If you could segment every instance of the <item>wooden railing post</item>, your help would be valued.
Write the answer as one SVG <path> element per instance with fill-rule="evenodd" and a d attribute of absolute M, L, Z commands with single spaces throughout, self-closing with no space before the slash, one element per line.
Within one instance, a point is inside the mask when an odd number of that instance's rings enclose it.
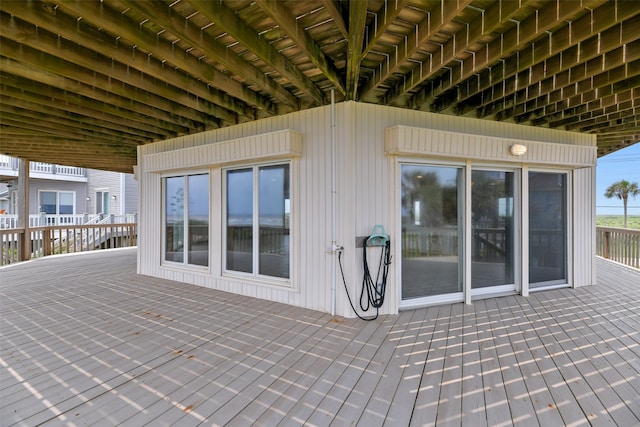
<path fill-rule="evenodd" d="M 604 249 L 603 247 L 604 252 L 603 257 L 609 259 L 610 257 L 610 231 L 605 231 L 604 234 Z"/>
<path fill-rule="evenodd" d="M 29 219 L 29 170 L 30 164 L 29 160 L 19 159 L 18 164 L 18 227 L 23 229 L 24 231 L 20 236 L 18 247 L 18 260 L 21 261 L 29 260 L 31 257 L 31 237 Z"/>
<path fill-rule="evenodd" d="M 45 227 L 44 231 L 43 232 L 43 256 L 48 256 L 52 254 L 51 241 L 51 235 L 52 229 L 49 227 Z"/>

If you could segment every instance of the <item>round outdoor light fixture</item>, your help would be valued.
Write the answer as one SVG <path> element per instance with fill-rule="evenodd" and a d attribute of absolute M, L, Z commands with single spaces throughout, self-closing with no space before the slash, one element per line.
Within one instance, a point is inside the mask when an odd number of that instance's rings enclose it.
<path fill-rule="evenodd" d="M 524 145 L 519 144 L 515 144 L 510 147 L 510 151 L 512 155 L 516 156 L 520 156 L 524 155 L 527 151 L 527 147 Z"/>

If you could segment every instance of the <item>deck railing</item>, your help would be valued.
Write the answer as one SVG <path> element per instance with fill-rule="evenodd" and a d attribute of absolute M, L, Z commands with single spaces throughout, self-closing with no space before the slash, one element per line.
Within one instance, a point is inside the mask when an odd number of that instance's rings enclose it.
<path fill-rule="evenodd" d="M 41 174 L 49 174 L 62 175 L 75 178 L 87 178 L 87 173 L 86 168 L 68 166 L 31 161 L 29 165 L 30 172 Z M 19 159 L 4 155 L 0 155 L 0 170 L 8 171 L 10 175 L 17 176 L 18 171 Z"/>
<path fill-rule="evenodd" d="M 110 214 L 29 214 L 29 228 L 48 226 L 65 225 L 79 225 L 90 224 L 113 223 L 130 223 L 137 222 L 137 214 L 116 215 Z M 14 214 L 2 214 L 0 217 L 0 229 L 5 229 L 18 228 L 18 215 Z"/>
<path fill-rule="evenodd" d="M 29 252 L 32 259 L 49 255 L 90 251 L 102 249 L 137 246 L 137 223 L 110 223 L 106 224 L 63 225 L 29 228 L 30 237 L 28 241 L 30 246 Z M 12 229 L 0 229 L 0 265 L 6 265 L 20 261 L 20 246 L 25 232 L 24 228 L 16 228 Z"/>
<path fill-rule="evenodd" d="M 640 268 L 640 230 L 634 230 L 621 228 L 605 227 L 596 227 L 596 251 L 599 256 L 636 268 Z"/>

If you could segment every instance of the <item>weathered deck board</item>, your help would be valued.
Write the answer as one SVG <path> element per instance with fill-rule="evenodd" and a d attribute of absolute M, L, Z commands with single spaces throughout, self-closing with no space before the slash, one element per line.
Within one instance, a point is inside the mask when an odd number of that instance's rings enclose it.
<path fill-rule="evenodd" d="M 231 426 L 352 425 L 372 426 L 435 425 L 504 426 L 561 425 L 640 425 L 640 272 L 598 259 L 598 286 L 537 292 L 527 298 L 512 296 L 474 301 L 473 305 L 452 304 L 407 311 L 366 323 L 357 319 L 332 318 L 326 314 L 135 274 L 135 250 L 118 250 L 44 259 L 0 270 L 0 426 L 59 425 L 227 425 Z"/>

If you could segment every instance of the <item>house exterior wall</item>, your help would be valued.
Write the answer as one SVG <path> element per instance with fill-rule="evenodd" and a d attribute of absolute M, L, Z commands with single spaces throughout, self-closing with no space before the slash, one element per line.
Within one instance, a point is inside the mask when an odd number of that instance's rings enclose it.
<path fill-rule="evenodd" d="M 138 273 L 145 274 L 328 312 L 332 309 L 334 282 L 336 299 L 335 314 L 353 317 L 336 263 L 337 256 L 328 252 L 333 239 L 332 212 L 332 106 L 325 106 L 138 147 L 139 230 Z M 336 180 L 336 243 L 344 247 L 342 262 L 348 291 L 354 301 L 359 297 L 362 280 L 361 251 L 356 242 L 357 237 L 369 235 L 376 224 L 382 224 L 391 238 L 393 257 L 386 299 L 380 314 L 397 313 L 400 301 L 398 260 L 400 256 L 399 163 L 402 159 L 418 159 L 422 161 L 479 161 L 527 169 L 530 162 L 536 167 L 566 168 L 571 177 L 571 265 L 570 279 L 573 286 L 592 284 L 596 278 L 593 271 L 595 214 L 595 138 L 588 135 L 465 118 L 352 102 L 335 104 Z M 287 289 L 263 285 L 252 280 L 224 277 L 221 265 L 223 222 L 222 178 L 224 162 L 211 166 L 210 266 L 206 271 L 162 265 L 162 172 L 189 170 L 196 167 L 179 158 L 198 155 L 194 147 L 210 152 L 220 143 L 241 141 L 229 146 L 236 150 L 248 139 L 287 130 L 302 136 L 301 156 L 294 158 L 291 181 L 293 187 L 292 234 L 295 238 L 292 275 L 293 287 Z M 521 159 L 505 156 L 504 151 L 514 140 L 530 147 L 529 158 Z M 394 146 L 393 133 L 402 137 L 402 143 Z M 407 139 L 418 144 L 416 149 L 406 144 Z M 440 143 L 420 146 L 420 140 Z"/>
<path fill-rule="evenodd" d="M 122 200 L 124 200 L 123 209 L 120 214 L 138 213 L 138 199 L 137 182 L 133 174 L 121 174 L 121 193 L 123 190 L 125 194 L 122 196 Z"/>
<path fill-rule="evenodd" d="M 137 183 L 134 178 L 133 174 L 127 174 L 91 169 L 87 169 L 88 185 L 88 194 L 90 198 L 88 204 L 89 214 L 104 213 L 119 215 L 129 214 L 137 212 L 137 198 L 138 194 Z M 96 193 L 99 191 L 105 191 L 109 192 L 109 207 L 108 212 L 96 212 Z"/>
<path fill-rule="evenodd" d="M 38 179 L 30 178 L 30 189 L 29 193 L 30 197 L 29 204 L 29 208 L 30 214 L 36 214 L 40 213 L 40 206 L 39 195 L 41 191 L 72 192 L 75 194 L 75 213 L 80 214 L 87 213 L 86 197 L 87 195 L 87 184 L 83 182 L 77 182 L 57 180 L 52 180 Z"/>

